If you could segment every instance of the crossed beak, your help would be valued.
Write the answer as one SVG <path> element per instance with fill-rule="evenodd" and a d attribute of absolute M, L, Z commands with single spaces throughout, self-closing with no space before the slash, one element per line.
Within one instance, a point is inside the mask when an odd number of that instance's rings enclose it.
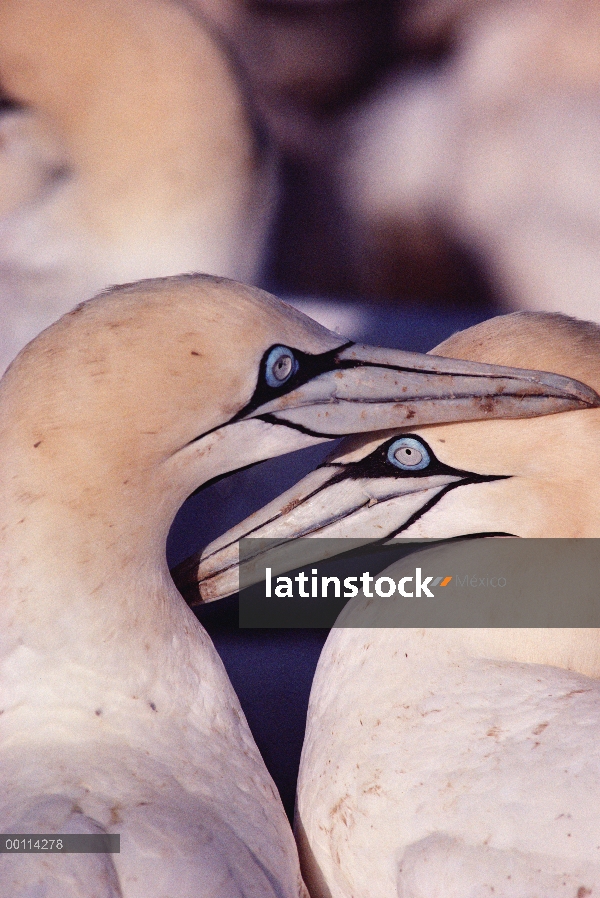
<path fill-rule="evenodd" d="M 287 390 L 276 395 L 259 384 L 252 400 L 230 423 L 252 420 L 287 427 L 319 440 L 350 434 L 414 427 L 428 424 L 496 418 L 523 418 L 600 406 L 600 398 L 590 387 L 560 375 L 351 344 L 313 357 L 301 353 L 300 376 L 291 381 Z M 208 546 L 200 556 L 195 554 L 172 570 L 175 583 L 191 605 L 216 600 L 239 590 L 239 539 L 246 537 L 288 540 L 301 537 L 353 537 L 365 540 L 394 538 L 449 490 L 461 484 L 495 479 L 438 465 L 405 477 L 384 467 L 375 472 L 360 465 L 330 461 L 308 475 L 297 485 Z"/>

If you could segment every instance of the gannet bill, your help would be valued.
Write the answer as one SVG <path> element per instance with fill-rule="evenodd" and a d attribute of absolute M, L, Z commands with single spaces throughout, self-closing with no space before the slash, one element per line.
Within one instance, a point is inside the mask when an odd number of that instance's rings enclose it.
<path fill-rule="evenodd" d="M 304 896 L 293 840 L 282 808 L 216 651 L 176 590 L 165 565 L 166 532 L 181 502 L 199 485 L 232 469 L 328 438 L 322 424 L 337 432 L 361 429 L 365 402 L 378 397 L 393 423 L 430 417 L 432 383 L 439 377 L 435 416 L 465 415 L 464 390 L 455 395 L 456 380 L 479 400 L 471 413 L 486 414 L 486 394 L 494 411 L 512 413 L 519 387 L 530 393 L 530 408 L 579 407 L 593 401 L 593 394 L 569 379 L 457 362 L 439 364 L 455 374 L 434 375 L 435 359 L 410 355 L 417 369 L 407 394 L 390 395 L 390 376 L 411 379 L 406 354 L 357 348 L 261 291 L 199 274 L 122 286 L 74 309 L 27 345 L 0 380 L 0 828 L 3 833 L 109 832 L 121 834 L 120 855 L 16 856 L 0 852 L 0 883 L 9 895 L 145 898 L 217 896 Z M 366 397 L 361 370 L 373 394 Z M 511 390 L 496 398 L 499 383 Z"/>
<path fill-rule="evenodd" d="M 189 271 L 202 271 L 253 283 L 260 277 L 278 192 L 275 154 L 251 105 L 243 74 L 212 29 L 189 4 L 162 0 L 52 0 L 0 0 L 0 373 L 29 340 L 81 300 L 113 284 Z"/>
<path fill-rule="evenodd" d="M 407 629 L 365 626 L 368 599 L 358 596 L 343 612 L 321 655 L 312 689 L 298 785 L 296 830 L 303 874 L 313 898 L 451 897 L 492 894 L 498 898 L 588 896 L 600 891 L 600 754 L 597 747 L 600 718 L 600 629 Z M 243 528 L 252 536 L 407 536 L 440 538 L 497 532 L 526 537 L 599 537 L 600 523 L 598 483 L 600 408 L 528 420 L 456 423 L 351 439 L 321 468 L 264 513 L 257 526 Z M 599 388 L 600 327 L 557 315 L 519 313 L 483 323 L 451 338 L 434 351 L 497 363 L 547 366 Z M 441 552 L 436 547 L 419 555 L 423 568 Z M 385 571 L 397 579 L 405 561 Z M 559 539 L 554 553 L 565 551 Z M 459 552 L 474 544 L 460 542 Z"/>

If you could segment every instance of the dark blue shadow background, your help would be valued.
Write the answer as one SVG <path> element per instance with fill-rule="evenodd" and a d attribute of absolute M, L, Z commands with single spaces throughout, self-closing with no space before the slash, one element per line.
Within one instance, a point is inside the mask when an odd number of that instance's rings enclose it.
<path fill-rule="evenodd" d="M 324 630 L 242 630 L 238 628 L 236 596 L 198 609 L 197 616 L 209 633 L 224 663 L 266 764 L 279 790 L 288 815 L 291 819 L 310 688 L 316 665 L 327 634 Z M 168 563 L 172 566 L 206 545 L 213 539 L 291 486 L 312 469 L 332 450 L 329 443 L 263 463 L 247 471 L 237 473 L 190 498 L 178 513 L 170 532 L 167 547 Z M 293 299 L 294 305 L 332 329 L 356 341 L 416 351 L 427 351 L 450 334 L 499 313 L 489 307 L 456 310 L 411 305 L 363 304 L 356 300 L 341 302 Z"/>

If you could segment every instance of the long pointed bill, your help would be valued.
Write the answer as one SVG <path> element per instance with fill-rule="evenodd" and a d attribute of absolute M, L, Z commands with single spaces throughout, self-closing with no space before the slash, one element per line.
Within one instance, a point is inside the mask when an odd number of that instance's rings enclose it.
<path fill-rule="evenodd" d="M 600 405 L 600 398 L 592 389 L 574 380 L 556 374 L 484 364 L 416 353 L 353 344 L 319 356 L 307 357 L 306 375 L 299 380 L 290 379 L 290 388 L 275 396 L 258 391 L 250 405 L 237 416 L 237 421 L 253 418 L 290 427 L 315 436 L 335 438 L 346 434 L 429 424 L 497 418 L 532 417 Z"/>

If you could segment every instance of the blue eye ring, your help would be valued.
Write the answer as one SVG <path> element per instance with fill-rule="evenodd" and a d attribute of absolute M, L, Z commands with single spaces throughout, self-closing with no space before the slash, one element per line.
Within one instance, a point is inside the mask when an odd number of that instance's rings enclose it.
<path fill-rule="evenodd" d="M 278 388 L 286 384 L 297 371 L 299 366 L 298 362 L 292 350 L 282 345 L 277 345 L 271 349 L 266 359 L 265 366 L 265 378 L 269 387 Z"/>
<path fill-rule="evenodd" d="M 401 470 L 409 472 L 421 471 L 428 467 L 431 462 L 431 457 L 425 445 L 418 440 L 412 437 L 403 437 L 396 440 L 388 447 L 387 458 L 390 463 Z"/>

